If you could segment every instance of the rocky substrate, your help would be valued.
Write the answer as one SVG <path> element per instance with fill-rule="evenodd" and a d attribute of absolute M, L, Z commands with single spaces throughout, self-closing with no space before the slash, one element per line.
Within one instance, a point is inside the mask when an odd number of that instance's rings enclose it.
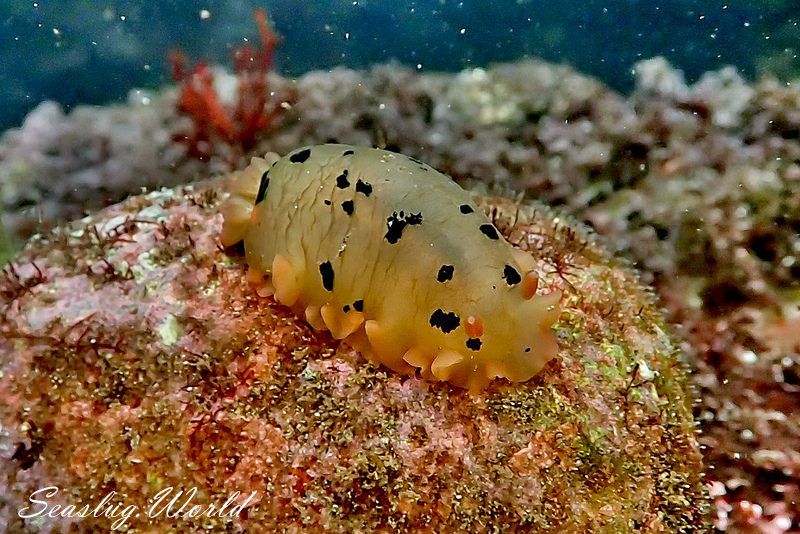
<path fill-rule="evenodd" d="M 107 530 L 120 520 L 132 531 L 247 529 L 252 532 L 369 532 L 392 531 L 689 532 L 703 525 L 708 503 L 686 369 L 652 293 L 642 286 L 633 271 L 611 258 L 581 226 L 536 205 L 486 196 L 479 201 L 505 236 L 535 257 L 543 291 L 562 290 L 562 315 L 555 327 L 560 347 L 558 357 L 530 382 L 513 384 L 498 379 L 476 397 L 449 384 L 402 376 L 370 363 L 346 345 L 316 331 L 271 298 L 260 298 L 246 282 L 242 258 L 219 249 L 218 184 L 168 189 L 137 197 L 31 240 L 3 282 L 0 327 L 0 489 L 0 529 L 17 532 L 67 532 L 69 520 L 43 514 L 22 520 L 16 515 L 36 489 L 53 485 L 60 491 L 48 500 L 52 504 L 95 507 L 106 495 L 141 515 L 77 518 L 74 527 L 81 531 Z M 234 517 L 149 515 L 153 499 L 168 487 L 196 492 L 191 504 L 219 506 L 238 490 L 244 510 Z"/>

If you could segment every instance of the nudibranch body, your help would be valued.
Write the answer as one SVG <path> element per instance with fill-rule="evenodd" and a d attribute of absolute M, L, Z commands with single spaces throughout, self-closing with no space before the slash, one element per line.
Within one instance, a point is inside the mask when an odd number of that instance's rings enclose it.
<path fill-rule="evenodd" d="M 261 294 L 272 293 L 279 302 L 295 309 L 316 329 L 328 329 L 335 339 L 345 339 L 368 358 L 401 373 L 420 373 L 478 393 L 496 376 L 524 382 L 538 372 L 558 351 L 551 327 L 557 318 L 560 293 L 538 294 L 533 257 L 508 243 L 465 191 L 445 175 L 409 157 L 377 149 L 331 144 L 301 148 L 283 157 L 254 158 L 248 167 L 234 174 L 231 195 L 223 207 L 222 243 L 227 247 L 243 240 L 247 262 Z"/>

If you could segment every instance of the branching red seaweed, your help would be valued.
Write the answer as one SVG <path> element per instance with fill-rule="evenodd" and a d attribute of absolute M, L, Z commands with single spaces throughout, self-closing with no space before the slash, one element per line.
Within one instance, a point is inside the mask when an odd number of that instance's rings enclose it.
<path fill-rule="evenodd" d="M 292 98 L 291 94 L 276 95 L 271 92 L 268 77 L 273 65 L 274 50 L 280 40 L 270 27 L 265 10 L 258 8 L 254 14 L 259 30 L 260 46 L 245 45 L 234 50 L 234 62 L 238 85 L 238 89 L 235 106 L 226 106 L 214 86 L 214 74 L 208 63 L 200 62 L 192 67 L 188 58 L 181 50 L 173 50 L 168 57 L 173 78 L 180 84 L 180 93 L 177 103 L 178 112 L 192 119 L 191 132 L 181 131 L 173 136 L 174 140 L 185 145 L 190 156 L 202 160 L 221 155 L 234 160 L 254 147 L 259 137 L 277 125 L 282 114 L 281 102 Z"/>

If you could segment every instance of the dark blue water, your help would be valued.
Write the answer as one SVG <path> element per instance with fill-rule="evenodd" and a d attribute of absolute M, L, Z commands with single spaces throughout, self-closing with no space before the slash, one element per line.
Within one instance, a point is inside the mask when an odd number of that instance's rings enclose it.
<path fill-rule="evenodd" d="M 624 92 L 632 86 L 631 66 L 640 59 L 663 54 L 692 80 L 704 72 L 730 63 L 752 78 L 761 68 L 783 77 L 800 75 L 800 62 L 796 56 L 800 41 L 800 0 L 671 1 L 523 0 L 473 1 L 427 0 L 412 2 L 381 0 L 316 1 L 184 0 L 61 0 L 57 1 L 3 0 L 0 4 L 0 130 L 18 123 L 31 108 L 44 99 L 55 99 L 68 107 L 78 102 L 99 103 L 121 100 L 132 86 L 158 87 L 170 78 L 164 61 L 169 49 L 178 45 L 194 57 L 229 63 L 231 51 L 244 38 L 256 39 L 257 31 L 251 14 L 256 6 L 266 7 L 275 29 L 285 38 L 276 55 L 277 70 L 292 75 L 340 64 L 358 68 L 393 59 L 423 71 L 450 70 L 531 56 L 570 64 Z"/>

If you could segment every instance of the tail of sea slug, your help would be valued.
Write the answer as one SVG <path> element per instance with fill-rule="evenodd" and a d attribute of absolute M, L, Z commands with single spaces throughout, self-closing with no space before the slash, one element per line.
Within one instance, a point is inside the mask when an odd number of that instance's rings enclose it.
<path fill-rule="evenodd" d="M 279 157 L 276 153 L 269 153 L 263 158 L 252 158 L 251 162 L 245 169 L 231 173 L 226 180 L 226 186 L 229 196 L 220 207 L 224 220 L 220 238 L 223 246 L 229 247 L 243 240 L 252 215 L 262 176 Z"/>

